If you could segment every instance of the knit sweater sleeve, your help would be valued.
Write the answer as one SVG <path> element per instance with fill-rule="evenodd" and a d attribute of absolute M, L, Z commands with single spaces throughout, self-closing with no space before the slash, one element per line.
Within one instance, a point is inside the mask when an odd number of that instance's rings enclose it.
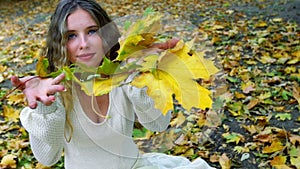
<path fill-rule="evenodd" d="M 145 127 L 150 130 L 155 131 L 161 131 L 165 130 L 168 126 L 170 122 L 171 116 L 171 112 L 169 112 L 165 115 L 162 114 L 162 112 L 154 107 L 154 103 L 153 99 L 148 96 L 147 93 L 147 88 L 140 89 L 133 86 L 128 87 L 128 96 L 131 102 L 132 102 L 133 108 L 135 112 L 140 123 Z"/>
<path fill-rule="evenodd" d="M 40 103 L 38 103 L 37 109 L 31 109 L 27 107 L 22 110 L 20 114 L 20 119 L 23 126 L 29 134 L 29 139 L 31 148 L 36 159 L 44 165 L 50 166 L 56 163 L 60 158 L 62 154 L 64 143 L 65 114 L 65 110 L 60 100 L 56 100 L 51 106 L 46 106 Z"/>

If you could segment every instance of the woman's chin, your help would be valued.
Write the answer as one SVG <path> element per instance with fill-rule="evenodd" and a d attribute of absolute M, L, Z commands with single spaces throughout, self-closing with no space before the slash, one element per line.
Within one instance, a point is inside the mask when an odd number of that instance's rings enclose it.
<path fill-rule="evenodd" d="M 90 68 L 94 67 L 95 67 L 95 68 L 99 66 L 100 63 L 98 63 L 91 61 L 85 61 L 77 60 L 76 64 L 77 63 L 80 65 L 84 65 L 88 67 L 92 67 Z"/>

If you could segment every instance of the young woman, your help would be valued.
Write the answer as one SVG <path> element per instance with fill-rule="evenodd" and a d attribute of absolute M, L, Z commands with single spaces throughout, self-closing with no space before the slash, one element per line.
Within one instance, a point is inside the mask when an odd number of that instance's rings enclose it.
<path fill-rule="evenodd" d="M 76 169 L 129 169 L 133 168 L 140 169 L 144 168 L 173 169 L 188 169 L 211 168 L 206 162 L 199 158 L 191 162 L 183 157 L 171 156 L 159 153 L 152 153 L 140 154 L 132 138 L 132 133 L 135 117 L 148 129 L 156 131 L 162 131 L 167 128 L 172 114 L 163 115 L 159 110 L 155 109 L 153 100 L 146 94 L 146 90 L 127 85 L 113 89 L 109 94 L 98 96 L 89 96 L 84 93 L 78 84 L 70 82 L 61 83 L 64 78 L 63 73 L 55 78 L 42 79 L 38 77 L 28 81 L 31 77 L 18 78 L 13 76 L 11 80 L 14 86 L 24 84 L 22 89 L 27 99 L 29 107 L 24 108 L 20 115 L 22 124 L 29 134 L 31 148 L 37 160 L 45 165 L 50 166 L 56 163 L 64 151 L 65 168 Z M 120 35 L 116 27 L 103 9 L 94 0 L 61 0 L 52 17 L 48 33 L 46 49 L 45 53 L 50 63 L 49 72 L 58 70 L 73 63 L 80 63 L 92 67 L 99 67 L 105 54 L 111 60 L 115 59 L 119 48 L 118 39 Z M 178 41 L 171 41 L 172 47 Z M 156 46 L 164 48 L 163 44 Z"/>

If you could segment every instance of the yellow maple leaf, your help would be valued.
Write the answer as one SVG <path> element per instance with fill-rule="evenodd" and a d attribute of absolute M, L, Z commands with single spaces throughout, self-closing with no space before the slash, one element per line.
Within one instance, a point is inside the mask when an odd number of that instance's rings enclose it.
<path fill-rule="evenodd" d="M 154 38 L 154 34 L 161 28 L 160 20 L 162 16 L 161 14 L 153 12 L 154 13 L 148 13 L 148 15 L 144 18 L 140 20 L 137 20 L 124 34 L 120 40 L 120 48 L 118 52 L 119 54 L 117 58 L 115 59 L 121 61 L 129 57 L 133 57 L 138 56 L 133 53 L 138 52 L 146 48 L 158 39 Z"/>
<path fill-rule="evenodd" d="M 8 96 L 8 104 L 11 105 L 15 105 L 21 103 L 26 104 L 25 101 L 25 97 L 23 93 L 19 93 L 12 95 Z"/>
<path fill-rule="evenodd" d="M 138 71 L 139 75 L 134 78 L 131 82 L 132 85 L 140 88 L 147 87 L 147 94 L 154 100 L 156 108 L 160 110 L 164 114 L 173 109 L 173 95 L 184 108 L 189 110 L 193 107 L 204 109 L 212 106 L 211 92 L 207 89 L 199 85 L 196 79 L 208 79 L 219 70 L 214 65 L 212 61 L 205 59 L 203 53 L 197 52 L 192 50 L 194 42 L 193 40 L 189 42 L 179 41 L 174 48 L 159 52 L 156 50 L 144 53 L 156 40 L 155 36 L 161 26 L 160 23 L 161 14 L 157 13 L 149 13 L 146 18 L 139 20 L 129 28 L 127 32 L 124 33 L 125 36 L 120 39 L 120 49 L 116 60 L 125 62 L 132 58 L 143 60 L 144 62 L 136 62 L 137 65 L 133 65 L 133 69 L 122 69 L 117 69 L 125 72 L 118 72 L 118 75 L 114 75 L 107 79 L 99 78 L 95 78 L 91 81 L 82 82 L 74 77 L 75 81 L 79 83 L 84 91 L 88 94 L 102 95 L 107 93 L 115 87 L 117 87 L 128 77 L 129 73 Z"/>
<path fill-rule="evenodd" d="M 150 71 L 151 72 L 155 71 L 157 67 L 157 63 L 159 56 L 156 54 L 151 54 L 149 55 L 144 58 L 142 63 L 141 64 L 142 67 L 138 68 L 137 70 L 141 71 L 142 72 L 146 72 Z"/>
<path fill-rule="evenodd" d="M 124 41 L 120 41 L 120 48 L 118 52 L 119 54 L 117 58 L 117 60 L 119 60 L 121 61 L 125 59 L 130 56 L 132 57 L 134 52 L 138 51 L 142 51 L 141 50 L 146 48 L 143 46 L 138 45 L 140 41 L 144 40 L 144 38 L 140 35 L 133 35 L 129 37 L 127 37 Z"/>
<path fill-rule="evenodd" d="M 210 91 L 201 86 L 194 80 L 194 76 L 188 66 L 182 60 L 170 55 L 165 54 L 155 67 L 154 65 L 155 72 L 146 72 L 137 77 L 133 80 L 132 85 L 141 88 L 147 86 L 148 88 L 147 93 L 150 97 L 154 99 L 155 107 L 162 111 L 165 115 L 168 111 L 173 109 L 173 99 L 172 95 L 174 94 L 177 100 L 181 103 L 183 107 L 189 110 L 194 107 L 205 109 L 206 108 L 210 108 L 212 104 L 212 100 L 210 97 Z M 151 62 L 148 66 L 151 68 L 155 60 L 151 59 Z"/>
<path fill-rule="evenodd" d="M 195 51 L 191 51 L 194 43 L 194 39 L 186 43 L 182 40 L 179 41 L 174 48 L 169 50 L 172 54 L 178 57 L 189 69 L 189 71 L 193 74 L 193 78 L 196 79 L 200 78 L 204 79 L 208 79 L 214 74 L 218 72 L 219 70 L 215 67 L 213 62 L 204 58 L 204 54 L 200 52 Z"/>
<path fill-rule="evenodd" d="M 175 80 L 168 74 L 162 71 L 158 70 L 156 73 L 159 78 L 157 78 L 151 73 L 144 73 L 140 75 L 133 80 L 131 84 L 137 87 L 142 88 L 145 86 L 148 86 L 147 93 L 154 101 L 155 103 L 155 108 L 161 110 L 163 114 L 166 114 L 168 111 L 173 109 L 173 100 L 172 95 L 175 91 L 179 91 L 179 89 L 176 83 L 174 84 Z"/>
<path fill-rule="evenodd" d="M 74 77 L 74 80 L 78 83 L 80 84 L 82 90 L 88 95 L 93 95 L 100 96 L 109 93 L 112 89 L 121 85 L 121 82 L 128 78 L 129 74 L 121 74 L 119 75 L 113 76 L 110 78 L 96 78 L 93 80 L 82 82 L 78 79 Z"/>
<path fill-rule="evenodd" d="M 129 37 L 128 37 L 122 41 L 120 41 L 120 48 L 118 52 L 119 55 L 118 56 L 115 60 L 122 61 L 128 58 L 137 58 L 143 56 L 147 48 L 148 50 L 150 45 L 151 46 L 157 39 L 155 38 L 153 33 L 142 33 L 144 34 L 132 35 Z"/>
<path fill-rule="evenodd" d="M 251 92 L 251 91 L 255 91 L 255 83 L 251 82 L 252 81 L 248 81 L 246 82 L 242 82 L 241 84 L 241 88 L 243 92 L 243 93 L 247 94 Z"/>
<path fill-rule="evenodd" d="M 103 81 L 104 80 L 98 80 L 96 79 L 94 83 L 94 92 L 96 95 L 100 95 L 105 94 L 109 92 L 114 88 L 118 86 L 120 86 L 121 82 L 125 80 L 129 75 L 127 74 L 122 74 L 120 75 L 114 76 L 111 78 L 107 79 Z"/>
<path fill-rule="evenodd" d="M 166 53 L 162 57 L 157 64 L 157 70 L 165 72 L 169 74 L 175 81 L 172 82 L 172 84 L 176 84 L 179 90 L 175 90 L 173 93 L 178 101 L 182 104 L 183 107 L 189 110 L 193 107 L 202 108 L 200 109 L 210 108 L 212 104 L 212 101 L 210 97 L 210 91 L 199 85 L 194 79 L 196 78 L 195 75 L 197 69 L 200 73 L 204 68 L 200 64 L 196 70 L 195 65 L 187 64 L 185 59 L 180 57 L 181 55 L 177 55 L 175 56 L 171 53 Z M 164 80 L 166 79 L 161 79 Z"/>
<path fill-rule="evenodd" d="M 270 146 L 267 146 L 263 148 L 262 152 L 265 153 L 271 153 L 283 150 L 284 148 L 284 147 L 280 141 L 276 140 L 272 142 Z"/>
<path fill-rule="evenodd" d="M 17 122 L 19 117 L 20 110 L 17 110 L 10 106 L 6 105 L 4 105 L 3 108 L 3 113 L 4 117 L 8 120 Z"/>
<path fill-rule="evenodd" d="M 153 11 L 146 14 L 146 17 L 144 14 L 144 18 L 136 21 L 124 34 L 125 37 L 130 37 L 128 36 L 134 35 L 146 33 L 156 33 L 161 27 L 161 19 L 163 15 L 157 12 L 155 12 Z"/>
<path fill-rule="evenodd" d="M 16 166 L 16 160 L 14 160 L 18 157 L 12 154 L 7 154 L 9 155 L 5 155 L 2 159 L 0 165 L 0 167 L 9 168 L 16 168 L 17 164 Z"/>
<path fill-rule="evenodd" d="M 0 66 L 0 72 L 5 72 L 7 70 L 7 66 L 1 65 Z"/>
<path fill-rule="evenodd" d="M 285 164 L 286 162 L 286 156 L 277 156 L 273 158 L 274 159 L 270 161 L 271 166 L 275 167 L 277 169 L 292 169 Z"/>

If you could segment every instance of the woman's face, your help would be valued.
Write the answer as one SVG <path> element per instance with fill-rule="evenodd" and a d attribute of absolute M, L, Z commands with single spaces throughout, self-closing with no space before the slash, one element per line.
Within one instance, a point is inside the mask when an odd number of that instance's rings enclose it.
<path fill-rule="evenodd" d="M 99 27 L 88 12 L 84 10 L 79 8 L 68 16 L 67 19 L 67 52 L 71 62 L 75 64 L 75 62 L 84 64 L 89 66 L 98 67 L 104 56 L 102 43 L 102 39 L 100 37 L 98 33 Z"/>

